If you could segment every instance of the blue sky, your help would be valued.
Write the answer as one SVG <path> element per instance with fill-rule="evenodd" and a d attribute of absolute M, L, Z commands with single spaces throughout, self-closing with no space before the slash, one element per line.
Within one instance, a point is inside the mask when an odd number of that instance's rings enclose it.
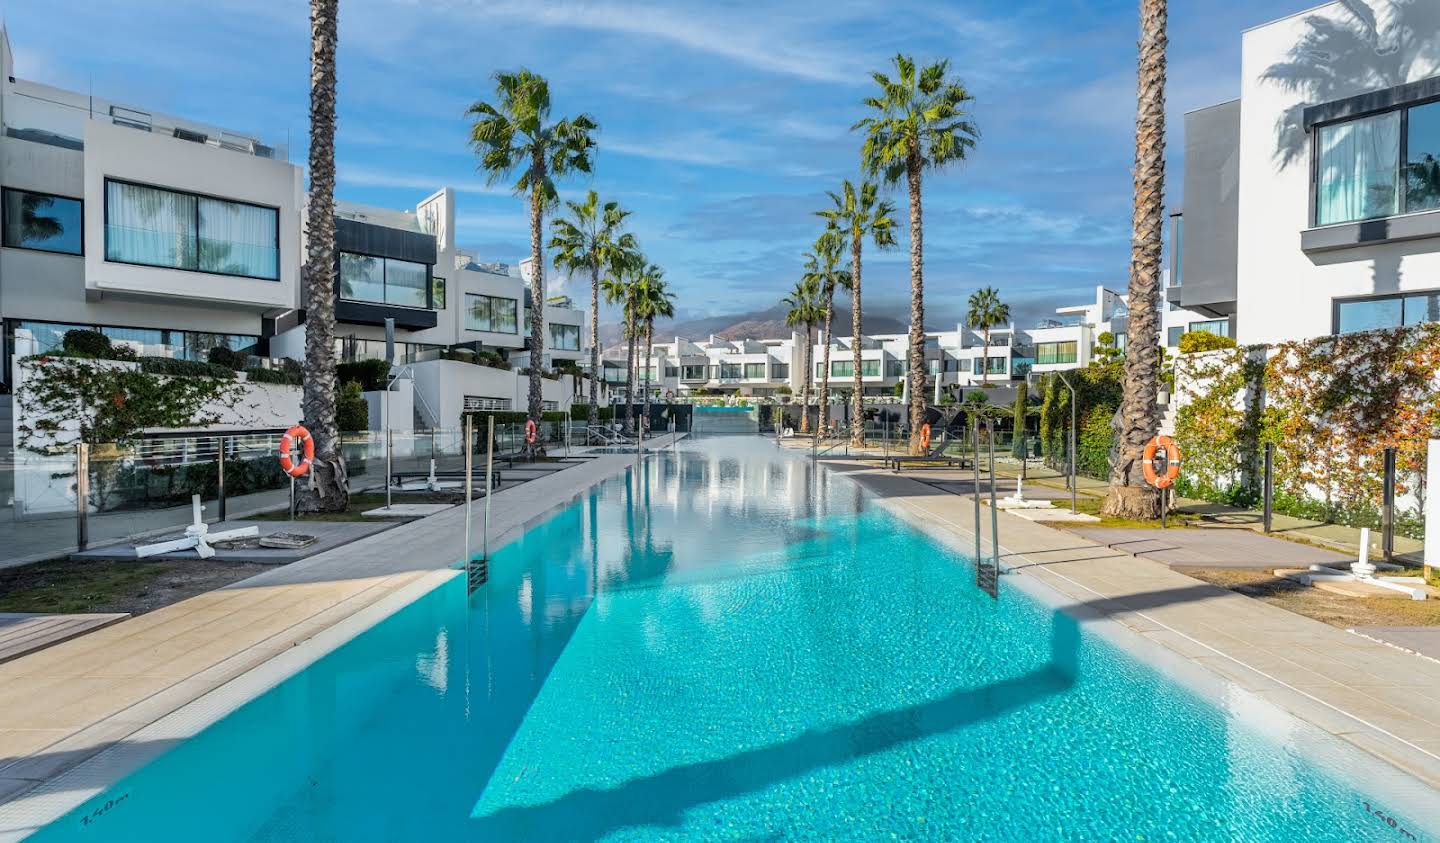
<path fill-rule="evenodd" d="M 465 107 L 493 95 L 492 72 L 524 65 L 550 78 L 556 116 L 588 111 L 601 125 L 596 174 L 564 185 L 573 195 L 591 186 L 634 211 L 633 228 L 650 258 L 668 270 L 682 318 L 770 307 L 789 289 L 821 224 L 811 213 L 825 205 L 824 191 L 857 174 L 859 138 L 849 131 L 873 85 L 868 75 L 900 50 L 924 59 L 945 57 L 976 98 L 974 113 L 983 135 L 971 161 L 930 177 L 925 187 L 927 305 L 931 327 L 954 323 L 973 289 L 993 284 L 1027 324 L 1057 306 L 1087 300 L 1095 284 L 1123 286 L 1128 265 L 1137 2 L 907 2 L 735 3 L 682 0 L 651 3 L 514 0 L 341 0 L 338 162 L 340 199 L 405 209 L 442 184 L 457 188 L 459 241 L 488 259 L 515 262 L 529 251 L 523 203 L 479 174 L 466 141 Z M 13 0 L 1 6 L 16 55 L 16 75 L 289 141 L 293 160 L 303 162 L 307 127 L 308 3 L 291 0 L 111 0 Z M 1169 97 L 1171 199 L 1178 200 L 1182 112 L 1238 95 L 1240 31 L 1314 4 L 1308 0 L 1189 0 L 1172 4 Z M 908 265 L 903 238 L 899 249 L 866 259 L 867 310 L 899 315 L 908 307 Z"/>

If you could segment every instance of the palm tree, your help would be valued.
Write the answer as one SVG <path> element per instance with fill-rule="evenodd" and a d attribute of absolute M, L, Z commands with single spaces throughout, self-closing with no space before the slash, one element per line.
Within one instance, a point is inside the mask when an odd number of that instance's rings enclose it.
<path fill-rule="evenodd" d="M 1159 494 L 1143 480 L 1143 450 L 1159 429 L 1157 398 L 1162 361 L 1159 333 L 1159 266 L 1162 240 L 1164 173 L 1164 130 L 1167 0 L 1140 0 L 1141 38 L 1139 44 L 1132 253 L 1127 302 L 1128 318 L 1123 397 L 1118 414 L 1118 447 L 1111 459 L 1110 489 L 1101 512 L 1114 517 L 1152 519 L 1161 516 Z"/>
<path fill-rule="evenodd" d="M 850 289 L 850 274 L 838 268 L 845 246 L 843 234 L 833 226 L 828 226 L 814 244 L 815 269 L 810 273 L 820 293 L 819 308 L 823 326 L 824 345 L 822 371 L 819 381 L 818 412 L 816 435 L 823 436 L 826 426 L 829 395 L 828 383 L 831 374 L 830 363 L 830 352 L 833 344 L 832 329 L 834 295 L 837 286 Z"/>
<path fill-rule="evenodd" d="M 591 277 L 591 333 L 592 341 L 588 424 L 593 427 L 599 425 L 598 382 L 600 374 L 598 318 L 601 268 L 610 265 L 613 256 L 634 251 L 638 248 L 634 235 L 620 230 L 630 213 L 613 201 L 601 205 L 596 191 L 590 189 L 585 202 L 566 201 L 570 216 L 553 220 L 550 248 L 555 250 L 554 267 L 572 274 L 587 270 Z"/>
<path fill-rule="evenodd" d="M 800 433 L 809 431 L 809 400 L 813 367 L 813 343 L 811 339 L 814 325 L 819 315 L 819 292 L 814 282 L 813 275 L 816 265 L 814 257 L 810 256 L 804 273 L 791 292 L 782 301 L 790 308 L 786 316 L 786 324 L 793 328 L 803 326 L 805 331 L 805 341 L 802 363 L 804 370 L 802 384 Z"/>
<path fill-rule="evenodd" d="M 551 105 L 548 81 L 524 68 L 514 72 L 499 72 L 494 75 L 498 106 L 478 100 L 466 112 L 476 117 L 469 138 L 492 185 L 519 171 L 520 176 L 513 186 L 517 194 L 528 194 L 531 242 L 531 278 L 530 363 L 528 409 L 529 420 L 539 424 L 543 410 L 542 391 L 545 286 L 542 241 L 544 211 L 559 201 L 554 179 L 576 172 L 590 173 L 596 123 L 588 114 L 549 123 Z"/>
<path fill-rule="evenodd" d="M 902 178 L 907 182 L 910 219 L 911 310 L 909 363 L 911 454 L 920 453 L 919 431 L 925 419 L 924 364 L 923 247 L 922 174 L 926 169 L 935 170 L 964 159 L 978 139 L 978 131 L 965 109 L 973 99 L 961 81 L 947 78 L 948 61 L 942 59 L 917 71 L 913 58 L 901 54 L 892 59 L 898 78 L 877 72 L 871 75 L 880 88 L 880 95 L 863 100 L 872 113 L 851 127 L 866 130 L 861 152 L 862 164 L 870 175 L 881 175 L 887 185 L 897 184 Z"/>
<path fill-rule="evenodd" d="M 1011 317 L 1009 305 L 1001 302 L 998 291 L 990 286 L 971 294 L 968 301 L 967 326 L 983 331 L 982 384 L 988 385 L 990 334 L 993 327 L 1007 323 Z"/>
<path fill-rule="evenodd" d="M 863 242 L 868 233 L 877 248 L 889 248 L 895 246 L 893 215 L 897 212 L 891 201 L 878 199 L 878 187 L 873 181 L 862 181 L 859 190 L 848 180 L 843 181 L 840 193 L 826 192 L 836 207 L 816 212 L 849 236 L 851 257 L 852 350 L 854 386 L 852 394 L 851 444 L 860 448 L 865 444 L 864 433 L 861 346 L 862 327 L 861 272 Z"/>
<path fill-rule="evenodd" d="M 643 332 L 645 339 L 645 350 L 643 359 L 645 363 L 644 408 L 642 418 L 647 424 L 650 418 L 652 362 L 654 321 L 657 317 L 674 318 L 673 296 L 663 278 L 663 271 L 652 263 L 640 277 L 636 293 L 637 315 L 643 323 Z"/>
<path fill-rule="evenodd" d="M 308 512 L 342 512 L 348 507 L 348 486 L 337 421 L 337 379 L 334 347 L 336 270 L 334 205 L 335 157 L 336 52 L 338 43 L 338 0 L 311 0 L 311 56 L 309 172 L 306 230 L 306 259 L 303 267 L 306 313 L 305 358 L 303 372 L 303 416 L 315 447 L 315 458 L 309 473 L 310 482 L 298 489 L 297 510 Z"/>
<path fill-rule="evenodd" d="M 627 342 L 626 371 L 626 386 L 621 411 L 621 420 L 628 432 L 634 432 L 632 412 L 637 332 L 638 301 L 637 303 L 638 279 L 644 272 L 644 257 L 637 252 L 627 252 L 613 256 L 607 276 L 600 282 L 608 304 L 621 304 L 623 317 L 623 337 Z"/>

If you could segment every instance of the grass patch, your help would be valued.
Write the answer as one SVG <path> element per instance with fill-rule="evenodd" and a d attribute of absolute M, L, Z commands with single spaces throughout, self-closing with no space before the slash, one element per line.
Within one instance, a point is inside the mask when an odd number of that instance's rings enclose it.
<path fill-rule="evenodd" d="M 1075 511 L 1100 518 L 1099 523 L 1088 522 L 1074 526 L 1137 529 L 1161 529 L 1161 523 L 1158 519 L 1154 521 L 1108 517 L 1099 514 L 1105 500 L 1100 497 L 1088 497 L 1082 494 L 1077 498 Z M 1167 528 L 1189 528 L 1203 525 L 1205 519 L 1200 515 L 1191 513 L 1171 511 L 1166 522 Z M 1055 507 L 1068 508 L 1068 500 L 1054 500 Z"/>
<path fill-rule="evenodd" d="M 127 612 L 138 614 L 235 582 L 272 567 L 253 563 L 216 562 L 212 560 L 144 561 L 69 560 L 60 558 L 0 570 L 0 612 L 63 614 L 99 612 Z"/>
<path fill-rule="evenodd" d="M 411 519 L 379 518 L 364 518 L 363 512 L 385 505 L 385 495 L 381 493 L 362 493 L 351 495 L 346 510 L 335 513 L 298 513 L 295 518 L 296 523 L 311 521 L 346 522 L 406 520 Z M 463 494 L 441 492 L 437 493 L 408 493 L 392 495 L 392 502 L 396 504 L 414 503 L 419 504 L 441 503 L 454 505 L 463 502 Z M 249 516 L 242 520 L 269 521 L 290 521 L 288 509 L 283 507 Z"/>
<path fill-rule="evenodd" d="M 1177 569 L 1189 576 L 1343 629 L 1359 626 L 1421 626 L 1440 625 L 1440 600 L 1416 601 L 1402 598 L 1350 597 L 1303 585 L 1265 571 L 1226 569 Z"/>

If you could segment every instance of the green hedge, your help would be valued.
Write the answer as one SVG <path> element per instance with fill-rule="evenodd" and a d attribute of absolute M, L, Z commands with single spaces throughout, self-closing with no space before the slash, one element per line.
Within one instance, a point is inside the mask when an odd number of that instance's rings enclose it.
<path fill-rule="evenodd" d="M 390 370 L 388 361 L 371 359 L 341 364 L 337 365 L 337 381 L 343 384 L 353 382 L 359 383 L 363 391 L 377 391 L 386 389 Z"/>
<path fill-rule="evenodd" d="M 1093 366 L 1065 372 L 1075 390 L 1077 420 L 1080 428 L 1077 432 L 1077 471 L 1103 479 L 1109 476 L 1108 456 L 1113 438 L 1109 423 L 1121 401 L 1123 389 L 1120 373 L 1108 367 Z M 1046 374 L 1041 383 L 1040 437 L 1046 464 L 1057 469 L 1064 469 L 1068 458 L 1067 434 L 1071 416 L 1071 393 L 1057 374 Z"/>
<path fill-rule="evenodd" d="M 362 393 L 361 385 L 353 380 L 344 384 L 337 399 L 337 426 L 341 432 L 356 432 L 369 430 L 369 406 Z"/>
<path fill-rule="evenodd" d="M 202 500 L 213 501 L 218 497 L 218 468 L 215 460 L 174 466 L 156 466 L 136 465 L 123 467 L 109 475 L 104 469 L 98 470 L 92 485 L 94 498 L 104 511 L 173 506 L 188 504 L 193 494 L 201 494 Z M 268 454 L 262 457 L 226 460 L 226 497 L 232 497 L 286 487 L 289 478 L 280 468 L 276 456 Z"/>
<path fill-rule="evenodd" d="M 292 371 L 257 368 L 244 369 L 248 382 L 298 386 L 303 384 L 303 378 L 298 372 L 290 372 Z"/>
<path fill-rule="evenodd" d="M 573 403 L 571 409 L 571 418 L 575 420 L 588 420 L 589 416 L 589 403 Z M 615 416 L 615 407 L 612 405 L 603 406 L 598 409 L 598 417 L 600 421 L 612 421 Z"/>
<path fill-rule="evenodd" d="M 140 367 L 142 371 L 150 374 L 176 376 L 207 377 L 223 380 L 234 380 L 235 370 L 227 366 L 204 362 L 152 356 L 139 358 Z"/>

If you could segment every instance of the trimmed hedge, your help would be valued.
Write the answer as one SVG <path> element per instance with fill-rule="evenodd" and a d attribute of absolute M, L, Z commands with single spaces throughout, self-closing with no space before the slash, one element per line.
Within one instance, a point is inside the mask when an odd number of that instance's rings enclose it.
<path fill-rule="evenodd" d="M 217 364 L 163 357 L 140 357 L 138 361 L 143 372 L 159 375 L 195 377 L 207 377 L 223 380 L 234 380 L 236 370 Z"/>
<path fill-rule="evenodd" d="M 303 377 L 297 372 L 259 368 L 250 368 L 244 370 L 249 382 L 299 386 L 303 384 Z"/>
<path fill-rule="evenodd" d="M 358 432 L 368 430 L 369 420 L 369 406 L 362 393 L 361 385 L 353 380 L 344 384 L 337 399 L 337 428 L 343 432 Z"/>
<path fill-rule="evenodd" d="M 573 403 L 571 410 L 571 418 L 575 420 L 588 420 L 589 416 L 589 403 Z M 603 406 L 598 409 L 598 418 L 602 421 L 612 421 L 615 417 L 615 407 L 612 405 Z"/>
<path fill-rule="evenodd" d="M 236 371 L 243 370 L 248 362 L 250 354 L 236 351 L 224 346 L 216 346 L 208 350 L 207 359 L 209 363 L 227 367 Z"/>
<path fill-rule="evenodd" d="M 352 382 L 360 384 L 362 391 L 377 391 L 386 389 L 390 370 L 389 362 L 382 360 L 372 359 L 339 364 L 336 368 L 338 382 L 345 384 Z"/>

